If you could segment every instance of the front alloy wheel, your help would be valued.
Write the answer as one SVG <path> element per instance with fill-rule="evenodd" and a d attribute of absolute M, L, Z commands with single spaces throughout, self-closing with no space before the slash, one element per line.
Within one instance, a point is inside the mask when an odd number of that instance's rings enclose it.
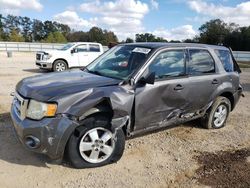
<path fill-rule="evenodd" d="M 79 151 L 83 159 L 84 159 L 88 162 L 93 163 L 100 163 L 104 161 L 108 158 L 110 157 L 113 152 L 115 147 L 115 143 L 114 141 L 112 132 L 110 130 L 100 127 L 89 130 L 85 135 L 84 135 L 80 141 L 79 147 Z"/>
<path fill-rule="evenodd" d="M 118 161 L 121 157 L 123 153 L 125 145 L 125 137 L 124 133 L 122 129 L 120 129 L 115 133 L 111 131 L 111 127 L 110 120 L 107 116 L 100 115 L 94 115 L 84 119 L 80 126 L 73 132 L 68 141 L 66 148 L 65 154 L 72 166 L 76 168 L 88 168 L 97 167 L 109 164 Z"/>
<path fill-rule="evenodd" d="M 67 70 L 68 66 L 67 68 L 67 63 L 65 61 L 61 60 L 56 60 L 53 65 L 53 71 L 55 72 L 59 72 Z"/>

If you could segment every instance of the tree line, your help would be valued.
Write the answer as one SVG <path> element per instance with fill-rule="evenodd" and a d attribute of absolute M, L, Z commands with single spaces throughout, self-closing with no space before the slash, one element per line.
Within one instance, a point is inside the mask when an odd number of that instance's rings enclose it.
<path fill-rule="evenodd" d="M 199 27 L 199 34 L 193 38 L 191 39 L 186 39 L 181 41 L 179 40 L 175 40 L 168 41 L 162 38 L 158 37 L 155 36 L 149 33 L 137 34 L 136 33 L 135 42 L 174 42 L 199 43 L 209 44 L 216 45 L 223 45 L 229 47 L 230 47 L 234 50 L 245 51 L 250 51 L 250 26 L 246 27 L 238 27 L 240 26 L 234 23 L 226 23 L 219 19 L 215 19 L 207 22 L 203 24 Z M 128 38 L 123 42 L 134 42 L 134 40 L 130 38 Z"/>
<path fill-rule="evenodd" d="M 71 29 L 68 25 L 63 24 L 53 21 L 45 20 L 47 21 L 42 21 L 35 19 L 31 19 L 27 17 L 8 15 L 4 17 L 4 16 L 0 14 L 0 41 L 31 42 L 47 42 L 52 43 L 81 42 L 79 41 L 88 42 L 98 42 L 104 45 L 108 45 L 111 43 L 118 43 L 118 39 L 116 35 L 112 31 L 104 30 L 98 27 L 92 27 L 88 32 L 80 31 L 75 31 Z M 202 43 L 220 45 L 224 45 L 230 47 L 234 50 L 246 51 L 250 51 L 250 26 L 246 27 L 241 27 L 234 23 L 226 23 L 219 19 L 215 19 L 207 22 L 203 24 L 199 27 L 199 34 L 193 38 L 180 41 L 179 40 L 175 40 L 168 41 L 162 37 L 158 37 L 150 33 L 139 33 L 135 35 L 135 40 L 131 38 L 121 41 L 122 43 L 141 42 L 177 42 L 198 43 Z"/>
<path fill-rule="evenodd" d="M 68 25 L 62 24 L 55 21 L 46 20 L 44 22 L 37 19 L 31 19 L 27 17 L 8 15 L 5 17 L 0 14 L 0 41 L 26 42 L 38 42 L 59 43 L 74 42 L 78 41 L 93 42 L 99 42 L 103 44 L 103 45 L 107 45 L 111 42 L 118 42 L 117 36 L 111 31 L 103 30 L 97 27 L 92 27 L 89 31 L 85 32 L 81 31 L 75 31 L 71 29 Z"/>
<path fill-rule="evenodd" d="M 250 26 L 246 27 L 238 27 L 240 26 L 234 23 L 226 23 L 219 19 L 215 19 L 209 21 L 202 25 L 199 29 L 200 35 L 196 36 L 191 42 L 196 42 L 209 44 L 222 45 L 229 47 L 230 47 L 234 50 L 245 51 L 250 51 Z"/>

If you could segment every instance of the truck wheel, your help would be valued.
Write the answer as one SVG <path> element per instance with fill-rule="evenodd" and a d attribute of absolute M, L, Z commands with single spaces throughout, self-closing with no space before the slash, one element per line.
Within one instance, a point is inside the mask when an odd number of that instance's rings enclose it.
<path fill-rule="evenodd" d="M 219 97 L 217 98 L 214 103 L 203 118 L 201 119 L 201 123 L 205 128 L 210 129 L 218 129 L 224 127 L 226 124 L 227 119 L 229 114 L 231 110 L 231 104 L 228 98 L 219 96 L 221 97 Z"/>
<path fill-rule="evenodd" d="M 63 60 L 56 60 L 53 65 L 53 71 L 56 72 L 64 71 L 68 69 L 67 63 Z"/>
<path fill-rule="evenodd" d="M 73 167 L 78 168 L 86 168 L 97 167 L 112 163 L 118 161 L 121 157 L 123 153 L 125 145 L 125 136 L 122 130 L 118 130 L 116 134 L 113 133 L 110 128 L 110 121 L 107 117 L 99 115 L 95 115 L 85 119 L 82 123 L 82 126 L 78 127 L 75 132 L 71 136 L 66 147 L 66 155 L 69 161 Z"/>

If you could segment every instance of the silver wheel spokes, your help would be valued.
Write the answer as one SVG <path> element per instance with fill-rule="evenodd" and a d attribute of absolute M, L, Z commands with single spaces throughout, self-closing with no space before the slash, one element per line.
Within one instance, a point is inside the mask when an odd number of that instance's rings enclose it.
<path fill-rule="evenodd" d="M 57 63 L 56 66 L 56 70 L 59 71 L 64 71 L 66 68 L 64 63 Z"/>
<path fill-rule="evenodd" d="M 85 134 L 82 138 L 79 145 L 79 150 L 81 155 L 87 162 L 94 163 L 99 163 L 105 160 L 110 157 L 110 156 L 113 152 L 114 148 L 114 143 L 113 136 L 112 132 L 104 128 L 99 127 L 101 128 L 96 128 L 92 129 Z"/>
<path fill-rule="evenodd" d="M 214 115 L 214 123 L 215 127 L 221 127 L 225 121 L 226 120 L 228 111 L 226 106 L 222 104 L 223 105 L 218 106 L 218 107 L 215 112 Z"/>

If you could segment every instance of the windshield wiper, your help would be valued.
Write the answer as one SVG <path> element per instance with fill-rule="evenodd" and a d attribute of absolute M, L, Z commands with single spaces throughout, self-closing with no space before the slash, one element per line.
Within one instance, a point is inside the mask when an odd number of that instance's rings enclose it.
<path fill-rule="evenodd" d="M 89 73 L 102 76 L 106 76 L 101 73 L 102 72 L 96 71 L 89 70 L 86 66 L 85 68 L 81 70 L 86 71 Z"/>
<path fill-rule="evenodd" d="M 106 75 L 98 71 L 94 71 L 90 70 L 86 67 L 81 70 L 84 71 L 85 71 L 89 73 L 101 76 L 110 78 L 114 79 L 123 80 L 123 79 L 115 77 L 108 75 Z"/>

